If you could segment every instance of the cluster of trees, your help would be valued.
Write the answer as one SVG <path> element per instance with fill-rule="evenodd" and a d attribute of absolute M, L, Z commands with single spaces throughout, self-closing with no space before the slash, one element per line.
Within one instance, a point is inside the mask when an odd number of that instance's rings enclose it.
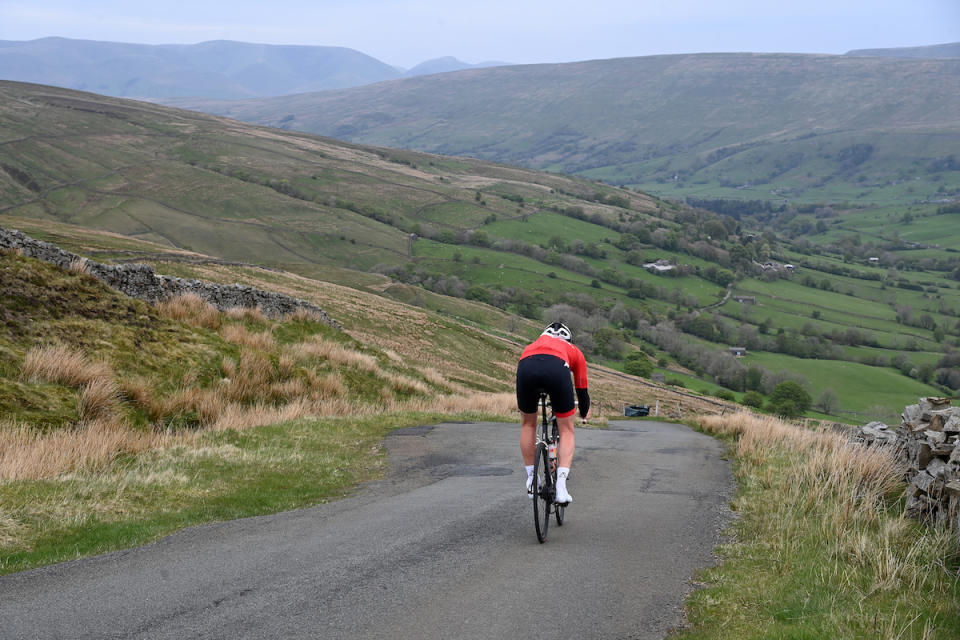
<path fill-rule="evenodd" d="M 693 343 L 671 321 L 661 321 L 655 324 L 642 320 L 637 324 L 637 333 L 646 341 L 669 353 L 678 363 L 699 375 L 708 375 L 724 387 L 738 391 L 754 390 L 769 393 L 777 384 L 788 379 L 800 383 L 806 383 L 805 379 L 801 376 L 784 372 L 772 372 L 758 365 L 747 367 L 737 358 L 724 349 L 708 349 Z"/>

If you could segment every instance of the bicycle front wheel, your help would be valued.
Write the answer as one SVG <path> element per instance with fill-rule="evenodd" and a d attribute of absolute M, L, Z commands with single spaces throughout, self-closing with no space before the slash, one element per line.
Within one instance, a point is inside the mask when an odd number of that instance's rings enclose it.
<path fill-rule="evenodd" d="M 554 496 L 554 488 L 550 474 L 547 448 L 542 442 L 538 444 L 535 459 L 532 487 L 533 495 L 533 506 L 536 534 L 540 543 L 545 543 L 547 535 L 551 508 Z"/>

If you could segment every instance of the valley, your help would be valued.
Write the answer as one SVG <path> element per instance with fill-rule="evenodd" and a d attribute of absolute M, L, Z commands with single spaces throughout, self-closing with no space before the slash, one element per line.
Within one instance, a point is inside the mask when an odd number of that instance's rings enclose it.
<path fill-rule="evenodd" d="M 172 250 L 197 252 L 228 261 L 252 263 L 394 299 L 497 334 L 525 335 L 549 317 L 562 315 L 591 359 L 622 371 L 632 353 L 643 353 L 648 377 L 659 374 L 676 389 L 740 400 L 751 390 L 765 395 L 784 379 L 799 381 L 812 397 L 808 415 L 855 422 L 893 415 L 918 396 L 952 393 L 959 385 L 953 353 L 960 336 L 959 248 L 951 205 L 920 205 L 882 210 L 850 205 L 794 207 L 739 217 L 598 182 L 474 160 L 352 144 L 158 106 L 33 85 L 1 83 L 0 224 L 51 238 L 50 224 L 111 231 Z M 193 274 L 196 267 L 163 261 L 157 268 L 172 275 Z M 661 260 L 670 268 L 660 275 L 647 266 Z M 730 347 L 746 348 L 745 357 L 731 355 Z"/>

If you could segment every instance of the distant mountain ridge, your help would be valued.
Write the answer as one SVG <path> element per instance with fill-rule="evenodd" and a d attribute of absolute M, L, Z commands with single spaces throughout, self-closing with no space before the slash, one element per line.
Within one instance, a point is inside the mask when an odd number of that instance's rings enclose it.
<path fill-rule="evenodd" d="M 848 51 L 846 55 L 851 56 L 876 57 L 921 58 L 941 59 L 946 58 L 960 58 L 960 42 L 937 45 L 897 48 L 864 49 Z"/>
<path fill-rule="evenodd" d="M 108 96 L 153 99 L 192 97 L 223 99 L 257 98 L 352 87 L 414 75 L 430 74 L 500 64 L 492 63 L 468 64 L 451 57 L 428 61 L 406 72 L 356 50 L 340 47 L 251 44 L 231 41 L 212 41 L 189 45 L 150 45 L 80 40 L 51 37 L 28 41 L 0 41 L 0 78 L 94 92 Z"/>
<path fill-rule="evenodd" d="M 404 75 L 410 77 L 440 73 L 459 71 L 470 69 L 494 67 L 499 66 L 507 66 L 511 63 L 492 61 L 488 61 L 475 64 L 471 64 L 463 62 L 452 56 L 448 56 L 426 61 L 416 66 L 407 71 Z"/>

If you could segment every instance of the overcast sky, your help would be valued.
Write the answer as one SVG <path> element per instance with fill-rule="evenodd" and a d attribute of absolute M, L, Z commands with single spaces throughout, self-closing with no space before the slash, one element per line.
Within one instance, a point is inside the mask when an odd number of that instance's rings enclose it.
<path fill-rule="evenodd" d="M 517 63 L 555 62 L 668 53 L 736 51 L 820 53 L 843 53 L 850 49 L 913 46 L 960 41 L 960 0 L 646 0 L 488 0 L 484 2 L 457 2 L 453 0 L 153 0 L 0 0 L 0 40 L 30 40 L 48 36 L 154 44 L 194 43 L 219 39 L 261 43 L 342 46 L 362 51 L 390 64 L 409 67 L 429 59 L 450 55 L 471 63 L 493 60 Z"/>

